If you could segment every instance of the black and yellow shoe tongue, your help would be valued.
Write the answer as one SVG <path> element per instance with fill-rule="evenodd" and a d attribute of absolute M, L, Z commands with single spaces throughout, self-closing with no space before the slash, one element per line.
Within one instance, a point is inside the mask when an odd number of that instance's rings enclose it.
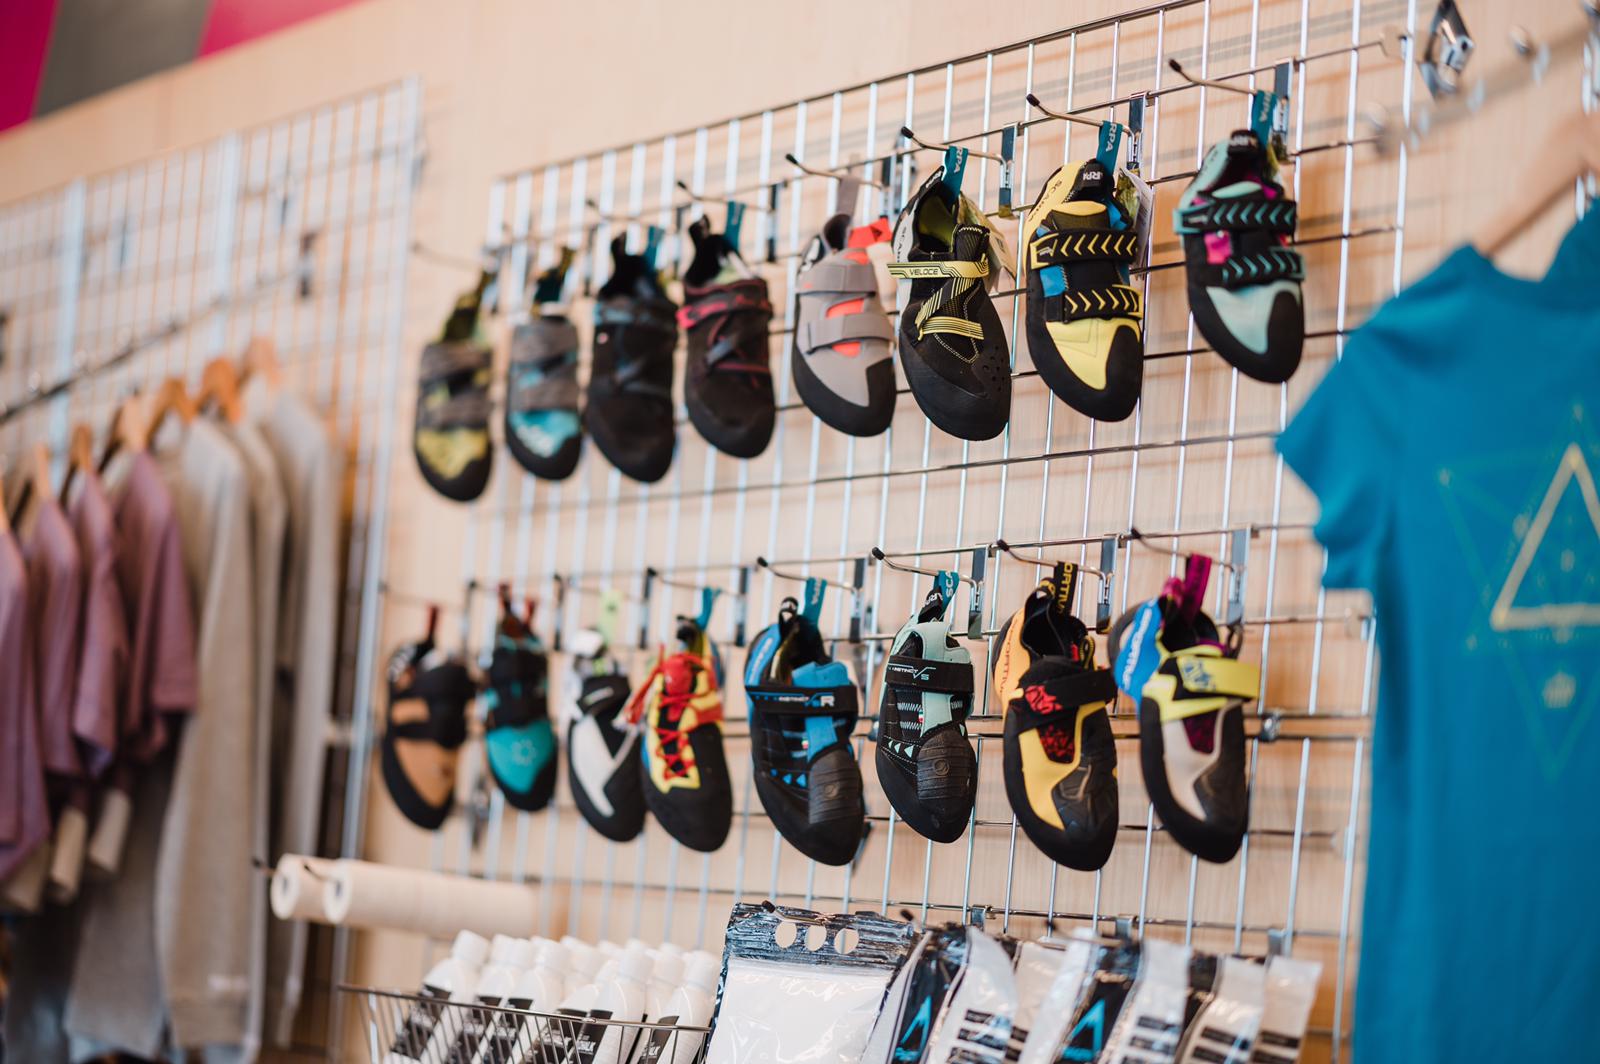
<path fill-rule="evenodd" d="M 954 233 L 952 248 L 952 259 L 964 261 L 978 261 L 986 254 L 989 233 L 985 227 L 976 225 L 963 225 L 957 227 Z"/>

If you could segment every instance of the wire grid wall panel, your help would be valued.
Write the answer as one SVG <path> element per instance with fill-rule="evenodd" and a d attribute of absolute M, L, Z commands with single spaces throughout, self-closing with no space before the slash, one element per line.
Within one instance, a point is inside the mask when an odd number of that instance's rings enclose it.
<path fill-rule="evenodd" d="M 9 318 L 0 377 L 0 401 L 14 409 L 0 427 L 0 453 L 14 463 L 37 440 L 48 442 L 61 472 L 70 424 L 86 421 L 101 437 L 123 398 L 175 374 L 194 386 L 205 363 L 219 355 L 237 357 L 255 336 L 272 338 L 285 387 L 302 393 L 321 413 L 344 457 L 344 523 L 349 542 L 343 578 L 335 718 L 348 718 L 350 705 L 364 703 L 370 663 L 376 588 L 369 549 L 382 550 L 395 377 L 406 273 L 420 87 L 407 80 L 97 176 L 0 210 L 0 306 Z M 23 406 L 42 389 L 69 378 L 72 385 L 53 397 Z M 336 809 L 343 796 L 330 788 L 326 806 Z M 343 764 L 331 765 L 333 782 L 342 786 Z"/>
<path fill-rule="evenodd" d="M 614 587 L 628 596 L 618 641 L 635 680 L 653 655 L 631 648 L 642 625 L 652 647 L 670 640 L 675 615 L 697 610 L 697 583 L 735 589 L 756 558 L 831 582 L 822 625 L 865 689 L 863 718 L 875 715 L 887 645 L 930 582 L 877 564 L 866 569 L 863 642 L 846 643 L 855 564 L 877 546 L 897 562 L 971 572 L 973 550 L 998 540 L 1097 567 L 1102 538 L 1140 529 L 1162 546 L 1229 557 L 1234 530 L 1251 530 L 1244 584 L 1246 657 L 1263 665 L 1258 712 L 1277 714 L 1278 740 L 1250 742 L 1252 829 L 1238 858 L 1219 867 L 1194 860 L 1161 831 L 1141 784 L 1133 706 L 1124 698 L 1116 710 L 1123 824 L 1110 864 L 1094 875 L 1058 868 L 1018 834 L 1000 779 L 1001 708 L 988 691 L 988 642 L 1042 573 L 1006 555 L 989 556 L 975 605 L 964 588 L 954 615 L 980 610 L 983 638 L 969 641 L 980 689 L 970 729 L 980 756 L 980 791 L 971 829 L 953 845 L 933 845 L 897 820 L 876 784 L 866 718 L 856 739 L 867 787 L 870 836 L 854 865 L 834 869 L 806 860 L 775 833 L 752 789 L 736 602 L 724 595 L 711 624 L 727 663 L 726 733 L 735 785 L 735 822 L 728 844 L 711 856 L 683 849 L 652 823 L 634 843 L 612 844 L 584 827 L 563 781 L 551 810 L 533 816 L 508 810 L 469 750 L 475 800 L 432 838 L 433 867 L 538 883 L 545 934 L 663 939 L 718 948 L 730 905 L 760 898 L 830 910 L 874 909 L 937 922 L 978 917 L 1014 935 L 1032 936 L 1125 919 L 1204 949 L 1265 954 L 1272 940 L 1325 963 L 1313 1054 L 1336 1057 L 1347 1040 L 1359 912 L 1362 770 L 1375 690 L 1374 630 L 1363 600 L 1321 591 L 1322 552 L 1308 532 L 1315 505 L 1284 471 L 1272 441 L 1351 332 L 1399 284 L 1406 156 L 1377 156 L 1358 117 L 1371 108 L 1409 105 L 1413 78 L 1377 47 L 1384 24 L 1415 25 L 1414 4 L 1399 0 L 1350 5 L 1294 0 L 1173 0 L 1055 34 L 751 115 L 507 176 L 492 187 L 484 241 L 504 252 L 499 333 L 525 313 L 526 283 L 567 245 L 584 249 L 568 287 L 587 347 L 592 292 L 607 278 L 614 235 L 643 246 L 645 225 L 674 229 L 687 184 L 721 228 L 724 197 L 748 203 L 741 250 L 772 288 L 778 427 L 765 455 L 742 463 L 709 449 L 681 415 L 675 466 L 659 485 L 635 485 L 610 468 L 590 443 L 574 478 L 554 485 L 524 475 L 502 451 L 492 483 L 470 512 L 459 577 L 467 588 L 506 582 L 546 603 L 542 628 L 551 633 L 558 574 L 586 588 Z M 1020 330 L 1025 298 L 1008 278 L 996 296 L 1014 361 L 1011 423 L 999 439 L 974 444 L 944 435 L 921 416 L 902 379 L 894 428 L 879 438 L 851 439 L 823 426 L 799 403 L 791 384 L 792 283 L 803 247 L 836 206 L 837 182 L 796 176 L 783 155 L 877 180 L 887 157 L 897 161 L 865 214 L 894 213 L 940 158 L 904 145 L 899 128 L 994 154 L 1003 127 L 1016 122 L 1015 201 L 1026 206 L 1058 165 L 1093 154 L 1095 130 L 1041 117 L 1023 99 L 1031 91 L 1052 108 L 1126 121 L 1129 100 L 1146 100 L 1141 171 L 1158 193 L 1149 265 L 1135 276 L 1147 295 L 1145 386 L 1135 417 L 1117 424 L 1091 422 L 1056 400 L 1034 372 Z M 1304 365 L 1286 387 L 1244 379 L 1205 347 L 1189 314 L 1171 209 L 1209 146 L 1248 122 L 1248 97 L 1187 84 L 1168 66 L 1244 87 L 1271 87 L 1275 63 L 1292 59 L 1287 184 L 1299 202 L 1308 332 Z M 1116 545 L 1113 613 L 1156 594 L 1181 559 L 1139 543 Z M 766 569 L 749 569 L 746 635 L 753 636 L 800 587 Z M 475 651 L 491 644 L 497 604 L 487 590 L 455 606 L 464 645 Z M 974 154 L 963 188 L 997 217 L 1000 166 Z M 558 620 L 566 633 L 595 620 L 597 598 L 573 587 Z M 998 217 L 1014 268 L 1020 264 L 1020 217 Z M 421 627 L 423 599 L 394 591 L 388 603 Z M 650 566 L 689 587 L 656 585 L 646 604 L 640 590 Z M 687 240 L 668 236 L 660 261 L 687 264 Z M 1085 577 L 1078 609 L 1092 625 L 1096 584 Z M 1219 569 L 1211 592 L 1222 613 L 1227 573 Z"/>

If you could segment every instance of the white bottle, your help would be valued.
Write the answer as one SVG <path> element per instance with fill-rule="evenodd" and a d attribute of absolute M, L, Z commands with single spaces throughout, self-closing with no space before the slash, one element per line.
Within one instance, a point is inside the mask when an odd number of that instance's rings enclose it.
<path fill-rule="evenodd" d="M 616 969 L 610 979 L 597 978 L 594 1002 L 587 1012 L 591 1021 L 580 1034 L 575 1059 L 583 1064 L 624 1064 L 631 1061 L 641 1035 L 641 1029 L 607 1021 L 620 1021 L 636 1024 L 645 1021 L 649 994 L 648 984 L 654 967 L 649 952 L 641 945 L 624 949 L 612 963 Z"/>
<path fill-rule="evenodd" d="M 514 950 L 523 944 L 520 940 L 496 933 L 491 943 L 489 959 L 479 973 L 474 992 L 474 1001 L 479 1005 L 499 1007 L 514 989 L 522 970 L 514 962 Z M 444 1058 L 444 1064 L 471 1064 L 478 1055 L 480 1046 L 500 1013 L 485 1010 L 457 1010 L 463 1013 L 454 1040 Z"/>
<path fill-rule="evenodd" d="M 674 1022 L 663 1019 L 669 998 L 681 985 L 686 967 L 681 957 L 665 953 L 656 953 L 651 975 L 647 987 L 646 1021 L 650 1023 Z M 657 1032 L 646 1030 L 639 1033 L 632 1060 L 637 1061 L 647 1059 L 644 1055 L 655 1040 L 652 1036 Z"/>
<path fill-rule="evenodd" d="M 564 1003 L 566 998 L 595 983 L 605 963 L 604 955 L 596 949 L 576 940 L 569 946 L 563 939 L 563 945 L 567 945 L 567 969 L 565 973 L 565 991 L 559 1004 Z"/>
<path fill-rule="evenodd" d="M 709 954 L 697 951 L 685 966 L 680 983 L 651 1018 L 655 1023 L 701 1027 L 709 1026 L 715 1001 L 715 992 L 720 973 L 720 960 Z M 687 1064 L 697 1059 L 706 1037 L 704 1033 L 673 1030 L 664 1027 L 651 1032 L 634 1059 L 641 1064 Z"/>
<path fill-rule="evenodd" d="M 566 950 L 557 943 L 544 939 L 537 947 L 530 941 L 519 941 L 513 949 L 513 966 L 518 972 L 514 985 L 500 1003 L 503 1008 L 525 1011 L 553 1011 L 565 994 L 565 982 L 560 970 L 565 964 Z M 542 1032 L 539 1025 L 516 1012 L 496 1012 L 480 1044 L 474 1064 L 507 1064 L 519 1060 L 539 1060 L 538 1055 L 530 1052 L 532 1047 L 539 1044 Z"/>
<path fill-rule="evenodd" d="M 423 1000 L 413 1004 L 399 1021 L 394 1040 L 384 1058 L 384 1064 L 411 1064 L 424 1061 L 432 1063 L 442 1059 L 445 1048 L 450 1045 L 456 1029 L 456 1010 L 445 1010 L 444 1001 L 469 1002 L 475 990 L 478 974 L 489 952 L 489 943 L 482 937 L 465 929 L 457 935 L 449 955 L 428 972 L 418 993 Z"/>

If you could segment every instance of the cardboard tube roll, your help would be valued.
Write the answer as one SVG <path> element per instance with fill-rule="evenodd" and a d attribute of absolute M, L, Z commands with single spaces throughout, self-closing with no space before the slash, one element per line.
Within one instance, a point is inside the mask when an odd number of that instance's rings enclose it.
<path fill-rule="evenodd" d="M 487 937 L 497 933 L 523 938 L 536 933 L 537 893 L 529 886 L 345 859 L 335 862 L 324 888 L 323 903 L 330 923 L 362 929 L 386 929 L 406 931 L 447 939 L 465 928 Z"/>
<path fill-rule="evenodd" d="M 332 872 L 335 861 L 295 854 L 283 854 L 276 866 L 270 883 L 270 902 L 273 915 L 282 920 L 300 920 L 323 924 L 329 923 L 324 904 L 324 888 Z"/>

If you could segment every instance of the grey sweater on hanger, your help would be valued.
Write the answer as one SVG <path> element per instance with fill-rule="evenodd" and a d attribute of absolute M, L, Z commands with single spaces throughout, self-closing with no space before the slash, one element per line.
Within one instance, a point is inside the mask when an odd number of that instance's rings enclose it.
<path fill-rule="evenodd" d="M 283 596 L 279 613 L 273 753 L 273 833 L 270 861 L 285 853 L 316 854 L 321 821 L 323 776 L 337 660 L 343 454 L 314 409 L 298 393 L 254 378 L 244 392 L 247 421 L 259 429 L 276 462 L 288 508 L 283 570 Z M 305 923 L 273 921 L 269 930 L 267 1020 L 275 1044 L 287 1044 L 301 996 L 307 939 Z"/>

